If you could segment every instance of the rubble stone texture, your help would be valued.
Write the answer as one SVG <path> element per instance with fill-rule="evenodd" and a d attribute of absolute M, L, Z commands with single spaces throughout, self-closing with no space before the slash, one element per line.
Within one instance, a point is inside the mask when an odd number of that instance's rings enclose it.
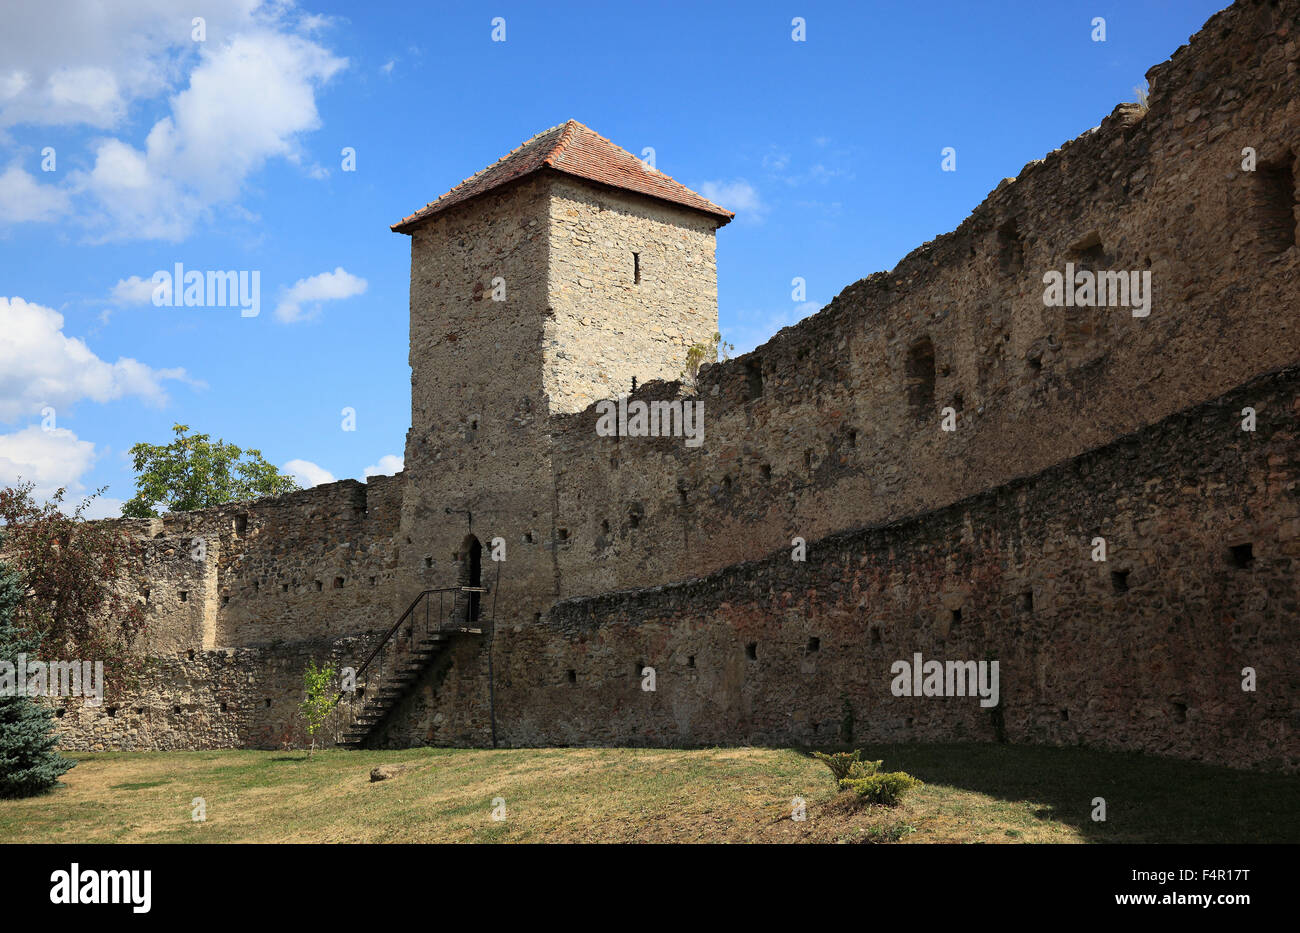
<path fill-rule="evenodd" d="M 650 182 L 595 181 L 521 146 L 529 171 L 504 160 L 472 180 L 474 196 L 434 204 L 396 226 L 411 237 L 412 423 L 400 476 L 341 482 L 270 500 L 123 524 L 146 543 L 149 625 L 142 693 L 90 710 L 71 700 L 59 723 L 71 748 L 272 747 L 304 739 L 294 714 L 308 657 L 356 664 L 422 588 L 463 583 L 477 547 L 497 618 L 493 650 L 498 740 L 506 744 L 697 744 L 976 740 L 1099 745 L 1250 767 L 1300 771 L 1296 564 L 1300 559 L 1300 315 L 1297 186 L 1300 140 L 1300 3 L 1239 0 L 1149 74 L 1149 110 L 1122 104 L 1098 126 L 1004 181 L 958 228 L 844 290 L 827 307 L 738 359 L 704 369 L 705 444 L 692 450 L 678 438 L 598 437 L 595 404 L 638 385 L 637 399 L 675 399 L 687 347 L 710 339 L 717 325 L 714 233 L 727 214 L 645 191 Z M 486 639 L 459 635 L 390 718 L 379 744 L 485 745 L 490 734 Z M 1044 307 L 1042 275 L 1069 262 L 1092 269 L 1150 271 L 1155 295 L 1149 318 L 1118 309 Z M 1002 704 L 992 713 L 971 697 L 899 698 L 890 694 L 891 663 L 923 657 L 1000 661 Z M 508 559 L 495 565 L 485 550 L 500 536 Z M 792 538 L 808 541 L 807 562 L 791 561 Z M 1095 536 L 1108 541 L 1108 561 L 1090 559 Z M 643 666 L 657 669 L 656 691 L 641 690 Z M 956 432 L 939 430 L 945 406 L 957 412 Z M 203 562 L 187 556 L 196 536 L 208 542 Z M 1257 411 L 1257 431 L 1240 429 L 1244 407 Z M 547 145 L 574 131 L 569 123 L 541 135 Z M 1243 148 L 1256 150 L 1258 171 L 1242 170 Z M 1258 689 L 1242 691 L 1243 668 L 1255 669 Z"/>

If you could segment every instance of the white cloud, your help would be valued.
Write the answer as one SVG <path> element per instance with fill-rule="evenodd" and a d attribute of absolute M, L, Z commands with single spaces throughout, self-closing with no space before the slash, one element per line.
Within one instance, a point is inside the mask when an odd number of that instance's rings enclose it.
<path fill-rule="evenodd" d="M 33 483 L 33 496 L 39 501 L 49 500 L 60 487 L 66 490 L 60 509 L 66 514 L 72 514 L 90 492 L 82 481 L 84 474 L 91 469 L 97 458 L 93 443 L 79 439 L 72 431 L 63 428 L 46 430 L 35 424 L 16 432 L 0 435 L 0 486 L 14 485 L 21 481 Z M 91 500 L 81 515 L 88 519 L 115 518 L 120 516 L 124 500 L 100 495 Z"/>
<path fill-rule="evenodd" d="M 378 464 L 365 467 L 364 474 L 366 478 L 377 475 L 393 475 L 404 470 L 404 462 L 403 457 L 395 455 L 385 455 L 380 458 Z"/>
<path fill-rule="evenodd" d="M 82 517 L 89 520 L 121 517 L 121 510 L 125 500 L 100 495 L 94 498 L 82 513 Z M 65 504 L 64 512 L 69 512 L 81 503 L 79 499 L 72 495 L 73 500 L 70 505 Z"/>
<path fill-rule="evenodd" d="M 0 223 L 44 222 L 53 220 L 66 214 L 70 208 L 70 197 L 65 191 L 51 184 L 42 184 L 33 176 L 16 165 L 11 165 L 0 177 Z"/>
<path fill-rule="evenodd" d="M 58 311 L 17 298 L 0 298 L 0 374 L 0 421 L 12 421 L 19 417 L 37 413 L 47 406 L 59 409 L 84 398 L 104 402 L 127 396 L 136 396 L 154 404 L 162 405 L 168 399 L 162 383 L 168 380 L 189 381 L 184 370 L 179 368 L 156 370 L 134 359 L 123 357 L 112 363 L 99 358 L 81 339 L 68 337 L 62 331 L 64 320 Z"/>
<path fill-rule="evenodd" d="M 110 298 L 116 305 L 130 305 L 151 304 L 155 286 L 151 279 L 144 279 L 133 275 L 126 279 L 120 280 L 115 284 L 110 293 Z"/>
<path fill-rule="evenodd" d="M 310 488 L 318 485 L 336 482 L 335 477 L 328 471 L 310 461 L 299 459 L 293 459 L 284 464 L 281 470 L 293 476 L 302 488 Z"/>
<path fill-rule="evenodd" d="M 180 240 L 217 206 L 234 205 L 248 177 L 273 158 L 300 164 L 299 136 L 320 126 L 315 93 L 348 63 L 305 35 L 327 25 L 327 17 L 297 16 L 289 3 L 272 0 L 210 0 L 203 5 L 208 37 L 203 43 L 190 40 L 190 15 L 177 13 L 173 0 L 136 0 L 115 4 L 109 16 L 95 0 L 70 0 L 61 9 L 59 30 L 49 27 L 48 4 L 37 0 L 20 0 L 12 17 L 7 9 L 4 65 L 0 67 L 0 128 L 24 124 L 80 124 L 107 131 L 122 124 L 130 104 L 171 93 L 169 114 L 153 124 L 141 144 L 108 135 L 91 144 L 92 167 L 69 172 L 59 193 L 76 201 L 75 215 L 98 241 L 146 239 Z M 69 210 L 29 177 L 12 176 L 0 189 L 15 188 L 13 196 L 0 195 L 0 221 L 51 219 L 56 209 Z M 176 91 L 188 72 L 188 86 Z"/>
<path fill-rule="evenodd" d="M 81 491 L 80 478 L 93 466 L 95 459 L 94 444 L 88 441 L 79 440 L 72 431 L 60 428 L 47 431 L 38 425 L 32 425 L 13 433 L 0 434 L 0 485 L 12 485 L 21 480 L 35 483 L 34 495 L 39 499 L 47 499 L 60 487 Z"/>
<path fill-rule="evenodd" d="M 736 213 L 738 219 L 754 221 L 760 221 L 766 213 L 767 207 L 762 201 L 756 189 L 744 179 L 736 179 L 730 182 L 722 181 L 704 181 L 697 186 L 697 190 L 705 197 L 714 203 Z"/>
<path fill-rule="evenodd" d="M 361 294 L 367 289 L 367 280 L 348 273 L 341 267 L 337 267 L 332 273 L 328 272 L 302 279 L 286 290 L 274 312 L 277 319 L 287 323 L 310 319 L 318 313 L 320 302 L 346 298 Z M 302 309 L 304 304 L 308 305 L 307 310 Z"/>

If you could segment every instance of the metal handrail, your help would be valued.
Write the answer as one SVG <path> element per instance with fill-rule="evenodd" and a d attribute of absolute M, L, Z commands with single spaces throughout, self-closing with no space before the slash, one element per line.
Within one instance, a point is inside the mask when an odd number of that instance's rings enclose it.
<path fill-rule="evenodd" d="M 361 664 L 354 672 L 354 678 L 358 678 L 368 669 L 370 665 L 393 640 L 403 625 L 414 612 L 421 602 L 432 595 L 453 592 L 486 593 L 487 589 L 483 587 L 448 586 L 423 590 L 417 596 Z M 336 708 L 345 695 L 344 691 L 340 690 L 333 704 Z M 441 629 L 441 615 L 438 623 Z M 412 626 L 412 638 L 415 631 Z"/>

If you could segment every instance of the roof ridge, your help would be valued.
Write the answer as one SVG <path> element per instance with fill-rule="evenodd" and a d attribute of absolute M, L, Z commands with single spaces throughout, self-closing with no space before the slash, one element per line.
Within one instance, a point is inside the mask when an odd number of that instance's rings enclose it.
<path fill-rule="evenodd" d="M 720 218 L 719 227 L 734 218 L 734 214 L 682 184 L 579 121 L 571 118 L 533 135 L 488 166 L 465 179 L 440 196 L 392 226 L 395 232 L 409 233 L 427 217 L 544 169 L 554 171 L 592 183 L 601 184 L 672 203 Z"/>
<path fill-rule="evenodd" d="M 555 161 L 563 155 L 572 141 L 577 127 L 588 129 L 576 120 L 570 119 L 564 123 L 564 130 L 556 144 L 551 150 L 544 162 L 547 166 L 555 167 Z"/>

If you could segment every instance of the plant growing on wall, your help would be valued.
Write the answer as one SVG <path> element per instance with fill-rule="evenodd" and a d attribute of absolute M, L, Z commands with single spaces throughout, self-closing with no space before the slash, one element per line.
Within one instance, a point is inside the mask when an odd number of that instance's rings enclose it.
<path fill-rule="evenodd" d="M 15 685 L 0 672 L 0 797 L 25 797 L 41 793 L 53 786 L 60 776 L 76 764 L 56 753 L 57 736 L 52 731 L 53 714 L 51 709 L 37 704 L 27 697 L 15 694 Z M 18 654 L 37 657 L 40 639 L 20 629 L 15 618 L 26 594 L 21 577 L 0 563 L 0 661 L 16 666 Z"/>
<path fill-rule="evenodd" d="M 124 504 L 122 514 L 126 517 L 146 518 L 156 516 L 155 508 L 161 506 L 165 511 L 184 512 L 230 502 L 283 494 L 300 488 L 292 477 L 282 474 L 255 449 L 244 449 L 220 440 L 212 442 L 207 434 L 188 434 L 189 426 L 177 424 L 173 428 L 176 438 L 165 446 L 137 442 L 130 450 L 136 474 L 136 495 Z"/>
<path fill-rule="evenodd" d="M 710 344 L 697 343 L 687 349 L 685 368 L 681 374 L 681 378 L 686 385 L 693 390 L 698 389 L 698 374 L 701 367 L 707 363 L 728 360 L 734 349 L 733 344 L 723 341 L 721 333 L 716 331 Z"/>
<path fill-rule="evenodd" d="M 300 706 L 300 711 L 305 723 L 307 733 L 311 741 L 309 752 L 309 758 L 314 754 L 315 736 L 324 726 L 334 709 L 334 700 L 337 695 L 336 683 L 338 671 L 331 665 L 319 668 L 313 658 L 304 674 L 305 700 Z"/>
<path fill-rule="evenodd" d="M 25 597 L 13 610 L 15 627 L 38 640 L 45 658 L 77 658 L 104 662 L 107 689 L 119 689 L 139 665 L 123 663 L 145 622 L 140 580 L 134 579 L 138 547 L 122 530 L 104 522 L 90 522 L 81 517 L 98 492 L 83 500 L 70 516 L 60 510 L 65 492 L 60 488 L 48 502 L 38 503 L 32 495 L 33 484 L 27 483 L 0 489 L 0 552 L 23 585 Z"/>

